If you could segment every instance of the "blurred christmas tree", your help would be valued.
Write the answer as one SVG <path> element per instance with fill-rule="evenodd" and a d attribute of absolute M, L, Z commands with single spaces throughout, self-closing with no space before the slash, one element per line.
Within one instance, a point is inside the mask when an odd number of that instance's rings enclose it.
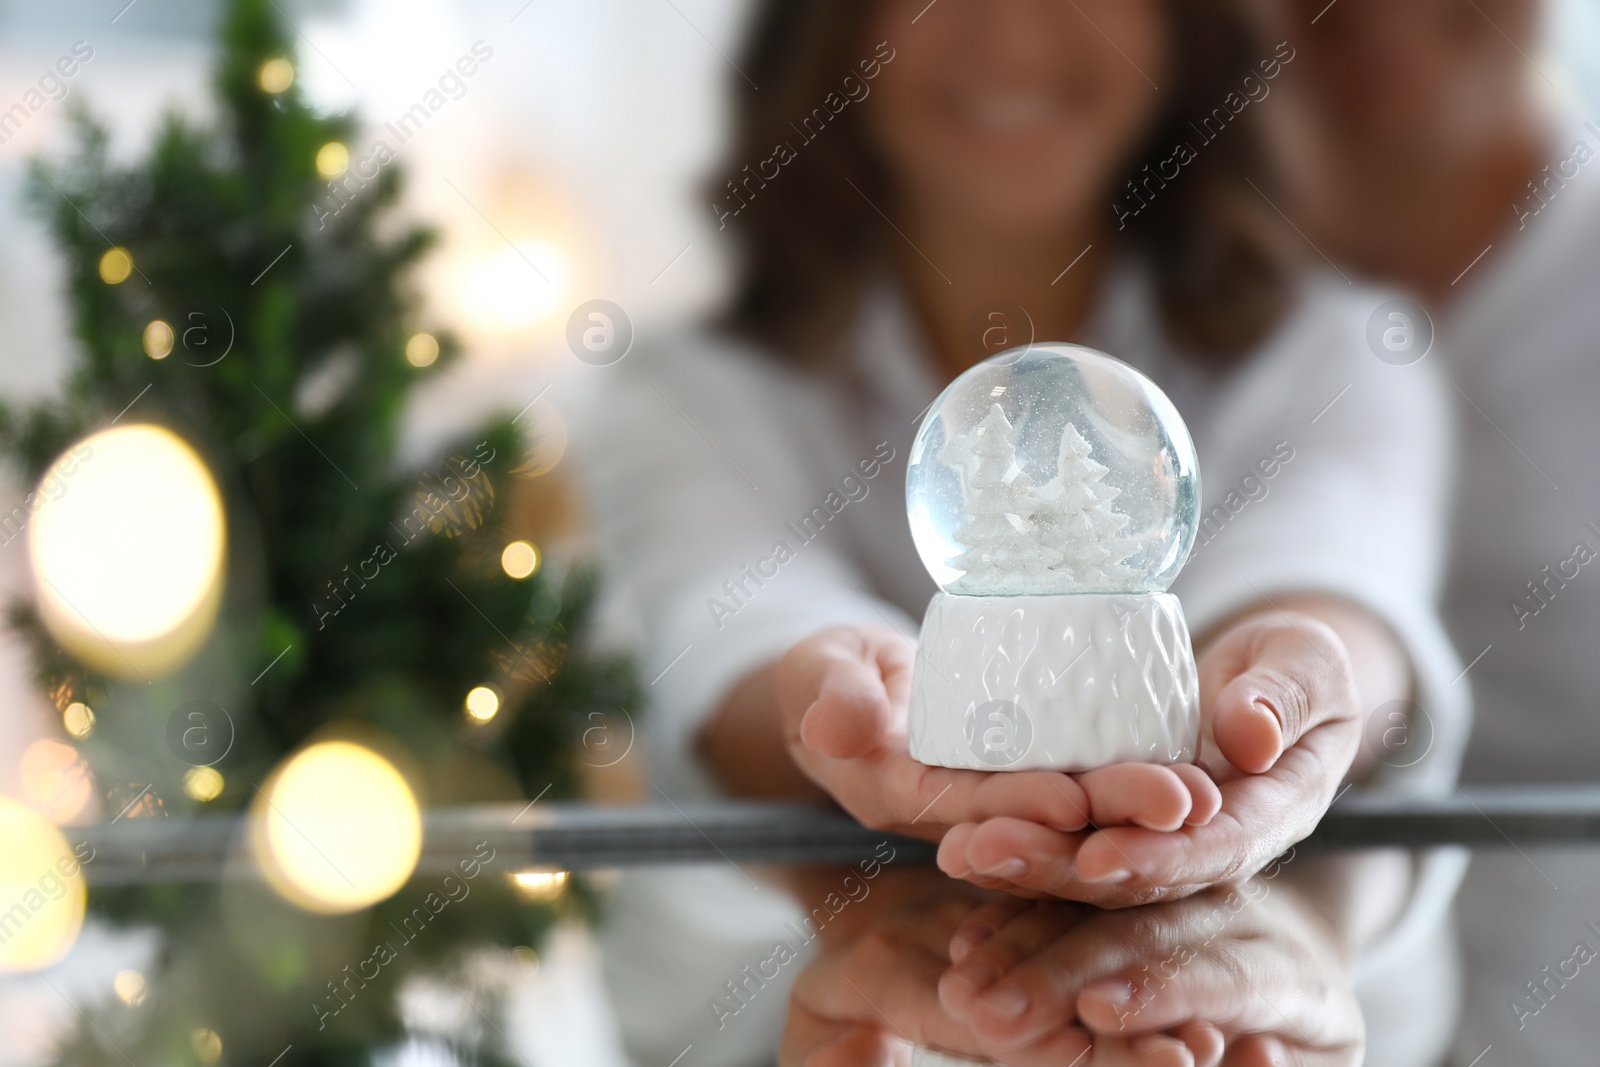
<path fill-rule="evenodd" d="M 424 473 L 398 469 L 397 424 L 409 391 L 455 356 L 451 338 L 423 333 L 406 277 L 431 238 L 392 219 L 401 168 L 382 157 L 348 181 L 354 122 L 309 110 L 294 87 L 293 52 L 268 0 L 229 0 L 217 80 L 219 117 L 213 129 L 170 118 L 148 160 L 126 167 L 111 160 L 105 131 L 81 117 L 81 151 L 65 165 L 37 166 L 33 191 L 65 255 L 78 353 L 63 399 L 24 410 L 0 408 L 0 444 L 31 482 L 84 437 L 112 424 L 167 427 L 200 456 L 220 489 L 227 529 L 226 573 L 214 625 L 175 671 L 127 670 L 70 652 L 30 605 L 14 606 L 11 622 L 32 640 L 40 678 L 91 771 L 106 819 L 246 811 L 285 757 L 327 736 L 360 740 L 401 768 L 427 806 L 574 795 L 577 785 L 574 745 L 596 711 L 628 713 L 638 696 L 627 663 L 586 648 L 593 575 L 545 563 L 509 524 L 528 420 L 504 419 L 474 435 Z M 494 865 L 471 883 L 471 902 L 439 911 L 424 936 L 402 941 L 395 932 L 434 885 L 420 877 L 377 906 L 334 917 L 296 909 L 251 880 L 92 890 L 94 913 L 162 928 L 164 945 L 145 993 L 120 988 L 59 1054 L 62 1064 L 361 1064 L 403 1034 L 395 993 L 409 976 L 452 974 L 465 1024 L 446 1031 L 466 1062 L 497 1062 L 499 1040 L 461 959 L 472 945 L 535 945 L 561 908 L 583 907 L 584 893 L 570 886 L 558 905 L 530 903 Z M 382 941 L 396 949 L 373 979 L 347 980 Z M 202 726 L 206 758 L 186 752 L 190 719 Z"/>

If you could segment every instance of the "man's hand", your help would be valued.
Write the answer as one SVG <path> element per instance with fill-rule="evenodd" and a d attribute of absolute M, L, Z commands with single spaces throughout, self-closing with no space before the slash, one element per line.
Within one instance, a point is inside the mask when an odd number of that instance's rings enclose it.
<path fill-rule="evenodd" d="M 1361 739 L 1360 704 L 1344 643 L 1331 627 L 1305 613 L 1271 610 L 1249 616 L 1226 630 L 1201 657 L 1199 668 L 1203 724 L 1201 761 L 1221 789 L 1221 810 L 1214 819 L 1191 819 L 1171 829 L 1112 825 L 1091 816 L 1088 831 L 1013 815 L 996 815 L 960 821 L 941 839 L 938 863 L 950 875 L 992 885 L 998 872 L 1018 891 L 1118 907 L 1187 895 L 1205 887 L 1250 876 L 1309 833 L 1327 809 L 1351 767 Z"/>

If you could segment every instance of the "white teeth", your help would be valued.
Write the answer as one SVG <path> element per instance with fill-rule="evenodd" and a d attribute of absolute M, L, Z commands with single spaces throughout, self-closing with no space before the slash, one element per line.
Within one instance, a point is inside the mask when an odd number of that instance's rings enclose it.
<path fill-rule="evenodd" d="M 1008 132 L 1040 125 L 1049 119 L 1054 109 L 1052 103 L 1046 96 L 1029 95 L 989 96 L 968 100 L 965 109 L 974 120 L 994 129 Z"/>

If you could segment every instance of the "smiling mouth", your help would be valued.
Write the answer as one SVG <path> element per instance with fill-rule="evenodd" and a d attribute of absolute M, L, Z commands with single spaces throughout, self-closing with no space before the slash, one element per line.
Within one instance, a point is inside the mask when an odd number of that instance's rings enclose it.
<path fill-rule="evenodd" d="M 965 120 L 990 132 L 1005 134 L 1011 134 L 1034 131 L 1050 123 L 1059 116 L 1058 103 L 1048 95 L 1037 93 L 992 93 L 965 97 L 958 101 L 956 110 Z"/>

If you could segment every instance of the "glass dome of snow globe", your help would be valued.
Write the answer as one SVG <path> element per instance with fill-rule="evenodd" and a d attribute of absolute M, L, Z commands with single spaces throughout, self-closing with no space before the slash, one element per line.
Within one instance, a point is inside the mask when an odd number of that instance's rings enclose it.
<path fill-rule="evenodd" d="M 1176 407 L 1150 379 L 1124 362 L 1081 345 L 1032 344 L 998 354 L 966 370 L 936 398 L 918 430 L 908 461 L 907 506 L 914 541 L 924 565 L 945 593 L 978 596 L 1147 593 L 1165 591 L 1186 561 L 1196 534 L 1200 486 L 1194 445 Z"/>

